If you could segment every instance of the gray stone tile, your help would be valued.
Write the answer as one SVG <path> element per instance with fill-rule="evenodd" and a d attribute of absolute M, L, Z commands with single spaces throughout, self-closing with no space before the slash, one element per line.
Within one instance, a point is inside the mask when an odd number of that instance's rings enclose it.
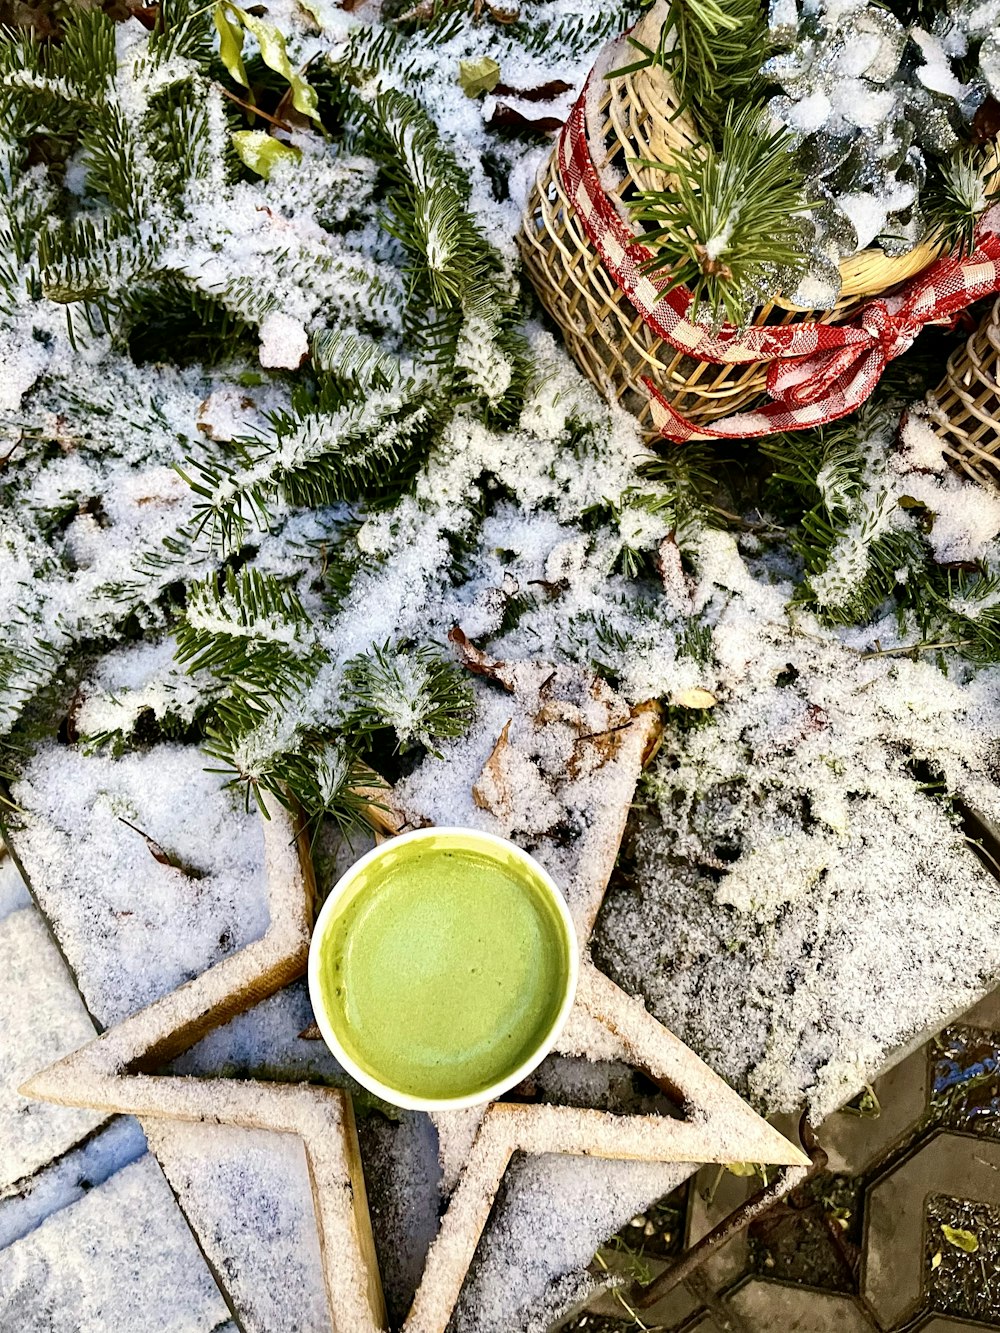
<path fill-rule="evenodd" d="M 906 1317 L 915 1315 L 921 1305 L 924 1264 L 924 1228 L 927 1197 L 935 1193 L 1000 1205 L 1000 1145 L 972 1136 L 942 1132 L 923 1142 L 915 1152 L 873 1182 L 867 1193 L 865 1243 L 862 1273 L 862 1291 L 873 1312 L 886 1327 L 894 1327 Z"/>

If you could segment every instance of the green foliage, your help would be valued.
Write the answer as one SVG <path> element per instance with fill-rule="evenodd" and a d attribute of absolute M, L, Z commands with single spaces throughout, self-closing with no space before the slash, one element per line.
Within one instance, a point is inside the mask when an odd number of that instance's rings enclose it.
<path fill-rule="evenodd" d="M 284 581 L 251 568 L 212 576 L 190 588 L 186 613 L 176 632 L 177 658 L 190 672 L 209 672 L 224 688 L 212 701 L 210 720 L 205 727 L 208 752 L 221 763 L 231 785 L 244 787 L 247 802 L 269 792 L 284 804 L 298 803 L 311 818 L 329 814 L 345 828 L 361 821 L 369 797 L 357 796 L 356 788 L 371 787 L 374 779 L 361 760 L 381 731 L 394 730 L 399 748 L 432 747 L 435 741 L 463 734 L 472 713 L 472 693 L 461 673 L 428 645 L 377 645 L 343 665 L 339 680 L 339 711 L 309 703 L 309 690 L 332 661 L 308 612 Z"/>
<path fill-rule="evenodd" d="M 254 569 L 244 569 L 238 577 L 231 569 L 190 586 L 186 616 L 176 631 L 177 660 L 191 671 L 211 671 L 226 684 L 229 692 L 222 707 L 242 724 L 260 717 L 297 695 L 314 677 L 323 658 L 299 599 L 273 575 L 264 575 Z"/>
<path fill-rule="evenodd" d="M 779 434 L 761 441 L 761 451 L 776 464 L 769 483 L 770 495 L 787 509 L 802 506 L 792 543 L 802 559 L 805 577 L 795 597 L 815 608 L 823 620 L 832 625 L 865 624 L 899 587 L 899 571 L 920 571 L 928 558 L 922 536 L 879 478 L 879 468 L 884 465 L 884 438 L 878 431 L 882 421 L 874 409 L 867 415 L 813 431 Z M 785 487 L 796 497 L 790 505 L 788 494 L 781 498 Z M 913 588 L 907 580 L 906 597 L 913 597 Z"/>
<path fill-rule="evenodd" d="M 932 165 L 932 171 L 922 195 L 922 203 L 930 232 L 936 235 L 948 249 L 957 248 L 960 254 L 970 253 L 974 247 L 974 233 L 982 215 L 1000 199 L 1000 167 L 984 155 L 981 149 L 967 146 L 959 149 L 941 163 Z"/>
<path fill-rule="evenodd" d="M 790 151 L 792 140 L 785 130 L 767 130 L 761 109 L 747 104 L 738 110 L 728 106 L 718 148 L 708 142 L 701 142 L 668 163 L 645 163 L 674 173 L 670 188 L 640 192 L 630 204 L 634 218 L 648 225 L 643 240 L 655 250 L 644 271 L 669 274 L 662 295 L 684 285 L 692 292 L 691 319 L 706 305 L 714 321 L 744 325 L 754 308 L 803 269 L 807 252 L 801 214 L 809 207 L 803 195 L 802 176 Z"/>
<path fill-rule="evenodd" d="M 652 66 L 669 71 L 681 109 L 692 111 L 707 136 L 712 137 L 726 107 L 733 103 L 759 103 L 763 86 L 760 70 L 770 50 L 765 7 L 757 0 L 671 0 L 656 48 L 649 48 L 630 35 L 628 42 L 641 53 L 639 59 L 606 75 L 610 79 Z"/>
<path fill-rule="evenodd" d="M 199 498 L 192 535 L 225 555 L 241 548 L 251 528 L 268 530 L 273 508 L 280 501 L 293 506 L 327 506 L 343 500 L 387 503 L 404 492 L 413 477 L 435 417 L 411 380 L 393 392 L 354 402 L 354 387 L 327 376 L 310 384 L 299 384 L 288 409 L 271 414 L 271 437 L 234 440 L 223 449 L 208 449 L 187 459 L 188 469 L 183 475 Z"/>
<path fill-rule="evenodd" d="M 472 716 L 473 695 L 468 682 L 453 664 L 444 660 L 430 647 L 419 647 L 404 654 L 387 643 L 349 661 L 344 669 L 343 682 L 347 702 L 340 719 L 345 732 L 367 734 L 389 727 L 395 732 L 398 746 L 403 749 L 418 743 L 432 749 L 434 741 L 463 735 Z"/>

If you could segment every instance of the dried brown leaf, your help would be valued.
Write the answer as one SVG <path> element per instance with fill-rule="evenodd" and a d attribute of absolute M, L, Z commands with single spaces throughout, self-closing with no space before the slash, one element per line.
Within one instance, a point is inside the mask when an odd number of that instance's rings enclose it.
<path fill-rule="evenodd" d="M 542 135 L 547 135 L 561 129 L 565 118 L 551 115 L 529 116 L 505 102 L 497 100 L 487 122 L 489 128 L 515 130 Z"/>
<path fill-rule="evenodd" d="M 543 84 L 528 88 L 517 88 L 502 82 L 497 84 L 494 91 L 497 95 L 513 97 L 519 99 L 532 102 L 549 101 L 571 90 L 573 85 L 561 79 L 554 79 Z"/>
<path fill-rule="evenodd" d="M 512 804 L 512 797 L 509 787 L 506 759 L 510 750 L 509 731 L 513 719 L 508 719 L 504 726 L 484 767 L 472 790 L 473 800 L 478 808 L 488 811 L 502 819 Z"/>
<path fill-rule="evenodd" d="M 512 667 L 508 664 L 492 657 L 475 646 L 460 627 L 454 626 L 448 634 L 449 641 L 455 645 L 462 665 L 474 674 L 495 680 L 510 692 L 514 691 L 516 683 L 515 675 Z"/>

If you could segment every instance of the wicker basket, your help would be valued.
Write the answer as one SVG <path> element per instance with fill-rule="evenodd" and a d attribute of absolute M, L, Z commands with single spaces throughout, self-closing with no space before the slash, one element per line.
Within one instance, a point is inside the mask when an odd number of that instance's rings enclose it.
<path fill-rule="evenodd" d="M 944 378 L 936 390 L 926 396 L 932 426 L 943 442 L 943 452 L 953 466 L 991 488 L 1000 489 L 1000 302 L 999 298 L 963 347 L 957 348 L 950 358 Z"/>
<path fill-rule="evenodd" d="M 637 415 L 647 437 L 659 437 L 642 377 L 649 378 L 680 413 L 696 424 L 706 424 L 739 410 L 761 398 L 768 368 L 760 364 L 722 365 L 691 359 L 657 336 L 607 272 L 564 188 L 556 147 L 544 167 L 529 198 L 519 242 L 526 270 L 544 305 L 563 330 L 570 353 L 603 394 Z M 628 216 L 624 201 L 636 191 L 668 187 L 670 173 L 640 166 L 635 159 L 666 161 L 698 140 L 692 120 L 680 113 L 670 77 L 662 68 L 645 69 L 604 82 L 604 74 L 627 59 L 621 38 L 605 50 L 591 78 L 601 94 L 588 107 L 586 128 L 591 154 L 604 182 L 617 181 L 609 197 L 624 218 Z M 796 309 L 778 297 L 755 313 L 754 325 L 810 321 L 825 323 L 845 320 L 872 296 L 883 295 L 924 270 L 939 253 L 934 245 L 926 242 L 902 257 L 889 258 L 876 248 L 861 252 L 842 263 L 843 294 L 835 308 L 821 311 Z M 666 0 L 658 0 L 634 30 L 638 40 L 655 49 L 667 7 Z"/>

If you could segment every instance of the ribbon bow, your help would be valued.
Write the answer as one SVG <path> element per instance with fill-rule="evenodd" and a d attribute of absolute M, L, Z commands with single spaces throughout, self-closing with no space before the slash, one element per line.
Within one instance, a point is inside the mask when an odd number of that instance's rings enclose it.
<path fill-rule="evenodd" d="M 738 413 L 707 425 L 693 423 L 676 410 L 650 377 L 641 379 L 650 396 L 653 421 L 664 436 L 676 442 L 697 438 L 744 438 L 817 426 L 855 411 L 871 395 L 889 362 L 907 350 L 927 323 L 953 325 L 959 313 L 975 301 L 1000 291 L 1000 236 L 992 227 L 1000 212 L 993 210 L 978 227 L 975 251 L 963 258 L 945 255 L 889 298 L 869 300 L 850 323 L 835 325 L 811 321 L 782 325 L 760 325 L 742 329 L 727 324 L 715 332 L 686 318 L 693 298 L 685 288 L 664 291 L 670 279 L 642 271 L 652 254 L 605 192 L 590 153 L 585 124 L 590 78 L 564 127 L 558 145 L 560 175 L 567 195 L 611 279 L 626 294 L 645 323 L 670 346 L 696 359 L 723 364 L 767 364 L 766 388 L 771 401 L 754 410 Z"/>

